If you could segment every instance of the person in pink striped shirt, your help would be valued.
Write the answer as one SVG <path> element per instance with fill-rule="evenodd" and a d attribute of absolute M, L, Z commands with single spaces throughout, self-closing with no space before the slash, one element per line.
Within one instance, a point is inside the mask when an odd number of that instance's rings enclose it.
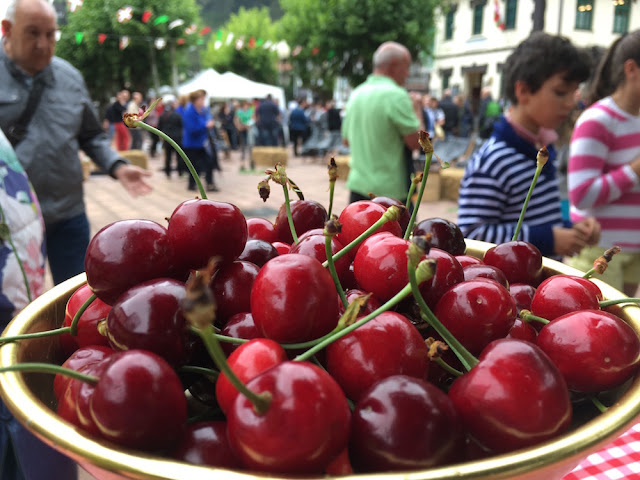
<path fill-rule="evenodd" d="M 589 91 L 588 100 L 591 104 L 578 118 L 572 135 L 568 171 L 568 182 L 571 218 L 575 222 L 589 216 L 595 217 L 601 225 L 601 239 L 598 247 L 585 248 L 578 256 L 569 261 L 573 266 L 584 271 L 591 268 L 595 259 L 606 249 L 618 245 L 622 252 L 614 257 L 602 279 L 630 296 L 634 296 L 640 282 L 640 30 L 636 30 L 617 39 L 610 47 L 599 64 Z"/>

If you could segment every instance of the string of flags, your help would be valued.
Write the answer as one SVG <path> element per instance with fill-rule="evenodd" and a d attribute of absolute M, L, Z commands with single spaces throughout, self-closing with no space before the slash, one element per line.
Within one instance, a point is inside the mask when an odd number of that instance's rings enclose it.
<path fill-rule="evenodd" d="M 147 8 L 139 12 L 130 5 L 124 5 L 116 11 L 116 18 L 119 23 L 125 24 L 138 17 L 142 23 L 155 25 L 167 24 L 168 30 L 172 31 L 184 26 L 184 34 L 190 36 L 197 33 L 200 38 L 196 39 L 196 44 L 204 44 L 204 36 L 212 32 L 211 26 L 199 27 L 195 24 L 186 25 L 183 19 L 171 19 L 166 15 L 155 15 L 153 11 Z M 118 40 L 119 49 L 124 51 L 131 43 L 132 39 L 140 39 L 153 42 L 156 49 L 163 50 L 170 42 L 180 46 L 186 44 L 187 39 L 183 37 L 164 37 L 132 36 L 100 32 L 96 33 L 80 32 L 75 32 L 75 44 L 80 44 L 90 35 L 97 35 L 99 45 L 104 45 L 107 39 L 113 38 Z M 279 42 L 260 38 L 254 36 L 236 35 L 232 32 L 224 33 L 222 29 L 215 31 L 216 38 L 213 49 L 217 50 L 225 46 L 233 45 L 236 50 L 260 48 L 277 51 L 279 46 L 283 41 Z M 74 13 L 83 7 L 83 0 L 68 0 L 67 5 L 69 12 Z M 290 55 L 295 57 L 303 53 L 303 47 L 299 45 L 290 50 Z M 314 57 L 320 53 L 320 47 L 313 47 L 308 50 Z M 329 59 L 334 58 L 335 52 L 330 49 L 326 54 Z"/>
<path fill-rule="evenodd" d="M 498 0 L 494 0 L 494 21 L 499 29 L 503 31 L 506 29 L 506 25 L 502 17 L 499 5 Z"/>

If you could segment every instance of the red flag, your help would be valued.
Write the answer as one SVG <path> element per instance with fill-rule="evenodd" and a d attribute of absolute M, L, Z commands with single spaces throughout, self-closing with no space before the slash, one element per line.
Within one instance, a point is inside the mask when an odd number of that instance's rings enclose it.
<path fill-rule="evenodd" d="M 314 47 L 312 50 L 312 55 L 316 55 L 318 54 L 320 50 L 319 47 Z"/>
<path fill-rule="evenodd" d="M 205 35 L 211 31 L 211 27 L 207 26 L 203 28 L 202 28 L 200 32 L 200 35 Z"/>
<path fill-rule="evenodd" d="M 152 15 L 152 12 L 149 10 L 145 10 L 142 15 L 142 21 L 143 23 L 147 23 L 150 19 Z"/>
<path fill-rule="evenodd" d="M 256 42 L 254 37 L 250 37 L 248 44 L 249 48 L 254 48 L 256 44 Z"/>
<path fill-rule="evenodd" d="M 98 36 L 99 44 L 102 45 L 106 39 L 107 38 L 107 34 L 103 33 L 99 33 Z"/>
<path fill-rule="evenodd" d="M 179 38 L 176 43 L 179 45 L 183 45 L 185 43 L 185 39 L 183 38 Z"/>

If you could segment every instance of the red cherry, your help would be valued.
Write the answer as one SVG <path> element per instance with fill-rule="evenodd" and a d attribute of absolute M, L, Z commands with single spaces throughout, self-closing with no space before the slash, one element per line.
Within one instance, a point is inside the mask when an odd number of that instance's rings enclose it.
<path fill-rule="evenodd" d="M 456 459 L 464 443 L 462 423 L 450 399 L 441 390 L 424 380 L 402 375 L 395 375 L 379 381 L 366 392 L 357 403 L 353 412 L 352 429 L 350 440 L 351 460 L 357 472 L 369 472 L 422 470 L 449 463 Z"/>
<path fill-rule="evenodd" d="M 229 366 L 240 380 L 245 383 L 254 378 L 261 373 L 274 366 L 287 360 L 287 355 L 284 349 L 277 343 L 271 340 L 263 338 L 256 338 L 239 346 L 227 359 Z M 222 411 L 226 414 L 229 410 L 233 402 L 239 394 L 238 390 L 233 386 L 224 373 L 221 373 L 216 382 L 215 392 L 218 403 Z"/>
<path fill-rule="evenodd" d="M 88 365 L 99 362 L 114 353 L 114 350 L 107 346 L 95 345 L 80 348 L 73 352 L 65 361 L 62 365 L 62 367 L 77 371 Z M 73 378 L 60 374 L 56 374 L 54 378 L 53 387 L 55 397 L 59 399 Z"/>
<path fill-rule="evenodd" d="M 187 403 L 180 380 L 169 364 L 156 354 L 141 350 L 130 350 L 114 354 L 110 365 L 102 375 L 91 398 L 91 413 L 93 419 L 105 438 L 122 446 L 146 450 L 153 450 L 171 448 L 180 438 L 187 419 Z"/>
<path fill-rule="evenodd" d="M 507 289 L 509 289 L 509 284 L 503 272 L 494 266 L 483 264 L 476 264 L 474 265 L 468 265 L 467 267 L 463 267 L 464 279 L 469 280 L 477 278 L 489 278 L 501 284 Z"/>
<path fill-rule="evenodd" d="M 382 196 L 373 196 L 372 201 L 381 205 L 387 210 L 391 206 L 396 206 L 401 207 L 402 211 L 398 222 L 401 228 L 401 232 L 403 235 L 409 224 L 411 215 L 410 211 L 406 208 L 405 204 L 396 199 L 388 197 Z"/>
<path fill-rule="evenodd" d="M 270 243 L 263 240 L 255 239 L 251 239 L 246 242 L 244 250 L 241 253 L 237 258 L 237 260 L 250 262 L 260 267 L 261 267 L 269 260 L 279 255 L 278 250 Z"/>
<path fill-rule="evenodd" d="M 339 386 L 327 372 L 310 363 L 287 361 L 267 370 L 247 383 L 247 388 L 259 394 L 267 391 L 271 396 L 271 403 L 265 413 L 258 413 L 252 403 L 243 396 L 238 396 L 228 414 L 228 436 L 233 449 L 248 468 L 262 472 L 289 474 L 320 474 L 347 445 L 350 425 L 350 412 L 347 401 Z"/>
<path fill-rule="evenodd" d="M 442 218 L 435 217 L 423 220 L 416 225 L 412 231 L 413 236 L 421 236 L 431 234 L 431 238 L 430 242 L 431 246 L 445 251 L 455 256 L 464 254 L 466 250 L 466 245 L 464 236 L 457 224 L 449 220 Z"/>
<path fill-rule="evenodd" d="M 526 284 L 518 283 L 509 285 L 509 290 L 511 295 L 515 301 L 519 313 L 522 309 L 531 310 L 531 302 L 536 290 L 533 286 Z"/>
<path fill-rule="evenodd" d="M 325 237 L 323 233 L 317 234 L 311 234 L 307 231 L 299 240 L 297 244 L 293 245 L 289 253 L 294 254 L 301 254 L 309 256 L 317 260 L 322 263 L 327 260 L 325 245 Z M 342 286 L 344 280 L 349 280 L 349 269 L 351 262 L 349 255 L 345 255 L 333 263 Z M 333 256 L 344 247 L 335 237 L 331 239 L 331 250 Z"/>
<path fill-rule="evenodd" d="M 594 294 L 594 290 L 583 283 L 588 280 L 569 275 L 555 275 L 543 281 L 537 288 L 531 302 L 531 312 L 535 315 L 550 320 L 554 319 L 565 314 L 579 310 L 595 309 L 599 309 L 599 300 Z"/>
<path fill-rule="evenodd" d="M 420 286 L 420 291 L 427 305 L 432 309 L 434 309 L 439 300 L 448 289 L 464 280 L 464 272 L 461 266 L 452 254 L 440 249 L 432 247 L 426 257 L 435 258 L 437 262 L 435 273 L 432 279 L 424 281 Z"/>
<path fill-rule="evenodd" d="M 535 286 L 539 283 L 540 276 L 542 272 L 542 256 L 539 250 L 533 244 L 522 241 L 509 241 L 490 248 L 485 252 L 483 259 L 484 263 L 494 266 L 500 269 L 505 275 L 510 284 L 517 283 L 524 283 Z"/>
<path fill-rule="evenodd" d="M 281 242 L 275 241 L 277 242 L 272 242 L 272 244 L 276 249 L 277 250 L 279 255 L 283 255 L 289 253 L 291 248 L 291 245 L 287 243 Z"/>
<path fill-rule="evenodd" d="M 532 343 L 536 343 L 538 332 L 529 322 L 526 322 L 517 317 L 506 338 L 520 339 L 518 340 L 528 341 Z"/>
<path fill-rule="evenodd" d="M 128 288 L 150 279 L 169 276 L 173 258 L 173 251 L 167 229 L 155 222 L 147 220 L 120 220 L 104 227 L 94 235 L 89 244 L 85 259 L 85 266 L 87 281 L 91 289 L 101 300 L 110 305 Z"/>
<path fill-rule="evenodd" d="M 387 311 L 382 313 L 350 333 L 330 344 L 326 349 L 326 368 L 342 388 L 348 398 L 357 402 L 367 389 L 382 379 L 394 375 L 407 375 L 417 378 L 426 379 L 428 366 L 428 350 L 422 336 L 406 317 L 394 312 Z"/>
<path fill-rule="evenodd" d="M 225 421 L 204 421 L 191 424 L 187 426 L 181 438 L 179 443 L 171 454 L 171 457 L 181 461 L 197 465 L 203 465 L 220 468 L 242 470 L 242 465 L 231 449 L 227 436 L 227 425 Z"/>
<path fill-rule="evenodd" d="M 637 369 L 640 361 L 640 341 L 632 328 L 618 317 L 607 312 L 596 310 L 582 310 L 569 313 L 559 317 L 544 326 L 539 332 L 536 344 L 544 351 L 563 374 L 570 390 L 591 393 L 607 390 L 619 386 L 631 377 Z"/>
<path fill-rule="evenodd" d="M 474 355 L 479 354 L 490 342 L 507 336 L 515 321 L 517 313 L 515 303 L 508 291 L 504 286 L 492 280 L 483 278 L 459 282 L 444 293 L 434 309 L 434 314 L 451 333 L 455 337 Z"/>
<path fill-rule="evenodd" d="M 193 199 L 181 203 L 174 211 L 169 219 L 168 230 L 168 235 L 176 254 L 176 270 L 185 274 L 192 270 L 205 268 L 212 257 L 219 257 L 222 262 L 232 262 L 244 249 L 247 239 L 247 226 L 245 218 L 239 208 L 229 203 L 200 199 Z"/>
<path fill-rule="evenodd" d="M 316 228 L 323 228 L 327 218 L 327 210 L 319 203 L 312 200 L 295 200 L 290 202 L 290 207 L 293 223 L 298 237 L 307 231 Z M 292 244 L 293 240 L 284 203 L 279 210 L 274 223 L 275 232 L 278 240 L 285 243 Z"/>
<path fill-rule="evenodd" d="M 288 254 L 273 258 L 263 266 L 255 280 L 251 293 L 251 311 L 256 326 L 262 331 L 264 336 L 280 343 L 291 343 L 308 341 L 322 336 L 330 332 L 338 324 L 338 306 L 335 287 L 330 273 L 315 259 L 305 255 Z"/>
<path fill-rule="evenodd" d="M 461 417 L 467 430 L 478 442 L 496 452 L 507 452 L 534 445 L 553 438 L 565 431 L 570 424 L 572 416 L 571 402 L 565 380 L 557 368 L 540 348 L 531 343 L 512 339 L 500 339 L 489 344 L 482 353 L 476 366 L 453 382 L 448 394 Z"/>
<path fill-rule="evenodd" d="M 384 215 L 386 208 L 381 205 L 369 200 L 363 200 L 354 202 L 346 206 L 339 216 L 339 221 L 342 226 L 341 231 L 337 236 L 338 241 L 345 247 L 368 229 Z M 398 237 L 402 237 L 402 232 L 398 221 L 388 221 L 378 229 L 376 233 L 389 232 Z M 358 244 L 352 251 L 354 256 L 362 244 Z"/>
<path fill-rule="evenodd" d="M 258 338 L 262 337 L 262 333 L 256 325 L 250 312 L 244 312 L 242 313 L 238 313 L 230 317 L 222 329 L 220 333 L 225 336 L 236 338 L 249 340 L 254 338 Z M 227 356 L 237 349 L 239 345 L 221 341 L 223 350 Z"/>
<path fill-rule="evenodd" d="M 80 316 L 77 327 L 77 335 L 63 334 L 59 336 L 59 340 L 64 353 L 67 357 L 74 351 L 81 347 L 93 345 L 101 345 L 108 346 L 108 339 L 98 331 L 98 323 L 106 318 L 111 308 L 112 307 L 96 297 Z M 65 310 L 65 316 L 62 326 L 69 327 L 72 323 L 73 318 L 85 302 L 93 293 L 88 284 L 84 284 L 74 292 L 67 303 Z"/>
<path fill-rule="evenodd" d="M 248 239 L 259 239 L 271 243 L 277 241 L 277 235 L 273 223 L 265 218 L 254 217 L 246 219 L 248 232 Z"/>
<path fill-rule="evenodd" d="M 455 257 L 461 265 L 464 268 L 469 265 L 475 265 L 480 264 L 480 265 L 484 264 L 484 262 L 478 258 L 468 255 L 455 255 Z"/>
<path fill-rule="evenodd" d="M 374 296 L 370 296 L 365 306 L 360 312 L 360 316 L 365 316 L 373 312 L 382 306 L 380 303 Z M 357 297 L 363 296 L 368 293 L 363 290 L 355 288 L 344 291 L 348 304 L 352 303 Z M 340 302 L 339 306 L 341 310 L 340 313 L 342 315 L 345 309 L 341 302 Z"/>
<path fill-rule="evenodd" d="M 259 272 L 260 268 L 253 263 L 246 261 L 235 261 L 228 264 L 222 265 L 212 278 L 210 286 L 212 292 L 216 303 L 216 324 L 220 325 L 224 325 L 229 318 L 235 314 L 250 311 L 250 295 L 253 284 Z"/>

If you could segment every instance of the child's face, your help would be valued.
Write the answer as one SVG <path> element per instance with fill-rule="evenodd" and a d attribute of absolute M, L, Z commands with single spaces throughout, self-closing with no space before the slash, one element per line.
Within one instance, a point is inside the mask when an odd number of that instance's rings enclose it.
<path fill-rule="evenodd" d="M 524 126 L 535 132 L 541 127 L 555 129 L 568 117 L 575 104 L 575 92 L 579 86 L 578 82 L 566 82 L 563 78 L 564 72 L 555 74 L 546 80 L 535 93 L 531 93 L 527 85 L 520 81 L 516 87 L 516 94 L 518 98 L 518 103 L 515 107 L 521 115 L 521 119 L 525 124 Z"/>

